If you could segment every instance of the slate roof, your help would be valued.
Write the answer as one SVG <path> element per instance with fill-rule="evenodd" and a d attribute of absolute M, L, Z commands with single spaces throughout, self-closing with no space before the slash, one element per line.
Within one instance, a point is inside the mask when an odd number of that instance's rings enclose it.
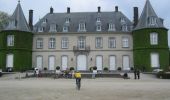
<path fill-rule="evenodd" d="M 159 19 L 153 8 L 149 0 L 146 0 L 146 3 L 143 10 L 138 23 L 135 29 L 133 30 L 136 30 L 146 28 L 165 28 L 163 24 L 163 21 L 162 23 L 160 17 Z M 155 17 L 156 19 L 156 24 L 154 25 L 149 25 L 148 22 L 148 18 L 150 17 Z"/>
<path fill-rule="evenodd" d="M 9 23 L 5 30 L 15 30 L 26 31 L 30 32 L 30 29 L 24 15 L 23 11 L 21 7 L 20 2 L 18 2 L 17 6 L 13 14 L 10 18 Z"/>
<path fill-rule="evenodd" d="M 47 14 L 34 25 L 34 31 L 37 32 L 38 32 L 38 28 L 43 27 L 45 28 L 44 32 L 49 32 L 50 26 L 52 24 L 56 24 L 57 26 L 57 32 L 61 32 L 63 31 L 63 27 L 66 23 L 65 22 L 66 18 L 68 18 L 70 19 L 70 23 L 68 24 L 69 28 L 68 32 L 78 32 L 78 27 L 80 22 L 85 22 L 86 26 L 86 32 L 96 32 L 96 20 L 99 16 L 100 20 L 101 18 L 102 32 L 107 32 L 108 30 L 108 24 L 111 23 L 115 24 L 116 30 L 117 31 L 121 31 L 121 28 L 123 24 L 126 24 L 128 26 L 128 30 L 131 30 L 133 25 L 131 21 L 123 14 L 119 11 L 118 12 L 114 11 L 112 12 L 80 12 L 62 13 L 55 13 L 51 14 L 49 13 Z M 122 18 L 126 19 L 125 20 L 125 23 L 121 23 L 120 20 Z M 45 21 L 47 18 L 47 23 L 43 23 L 44 19 Z"/>

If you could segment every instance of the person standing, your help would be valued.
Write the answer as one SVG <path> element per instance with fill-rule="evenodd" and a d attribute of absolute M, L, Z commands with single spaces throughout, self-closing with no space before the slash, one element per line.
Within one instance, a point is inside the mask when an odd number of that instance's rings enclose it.
<path fill-rule="evenodd" d="M 134 79 L 137 79 L 137 71 L 138 70 L 134 69 Z"/>
<path fill-rule="evenodd" d="M 137 76 L 139 80 L 140 78 L 140 70 L 137 70 Z"/>

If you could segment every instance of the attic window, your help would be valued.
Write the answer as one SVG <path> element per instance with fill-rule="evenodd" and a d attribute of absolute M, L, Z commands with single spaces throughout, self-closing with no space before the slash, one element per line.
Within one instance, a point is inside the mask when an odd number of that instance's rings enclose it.
<path fill-rule="evenodd" d="M 69 23 L 70 22 L 70 18 L 66 18 L 65 21 L 65 23 Z"/>
<path fill-rule="evenodd" d="M 128 28 L 126 24 L 124 25 L 122 25 L 122 31 L 126 32 L 127 30 L 128 32 Z"/>
<path fill-rule="evenodd" d="M 116 29 L 115 28 L 115 24 L 111 23 L 109 23 L 109 26 L 108 31 L 115 31 Z"/>
<path fill-rule="evenodd" d="M 85 23 L 79 23 L 79 27 L 78 31 L 86 31 L 86 27 Z"/>
<path fill-rule="evenodd" d="M 43 23 L 47 23 L 47 19 L 45 19 L 44 18 Z"/>
<path fill-rule="evenodd" d="M 101 22 L 101 20 L 99 16 L 96 20 L 96 22 Z"/>
<path fill-rule="evenodd" d="M 17 21 L 15 20 L 13 20 L 9 22 L 9 27 L 12 28 L 16 28 L 17 24 Z"/>
<path fill-rule="evenodd" d="M 149 17 L 148 20 L 148 24 L 149 26 L 153 26 L 157 24 L 157 20 L 156 17 Z"/>
<path fill-rule="evenodd" d="M 39 27 L 38 30 L 38 32 L 44 32 L 45 28 L 43 27 Z"/>
<path fill-rule="evenodd" d="M 63 26 L 63 32 L 68 32 L 68 26 Z"/>
<path fill-rule="evenodd" d="M 96 31 L 101 31 L 101 24 L 98 24 L 96 27 Z"/>
<path fill-rule="evenodd" d="M 125 18 L 123 16 L 121 19 L 120 17 L 120 22 L 123 23 L 125 23 Z"/>
<path fill-rule="evenodd" d="M 51 23 L 49 32 L 57 32 L 57 25 L 56 24 L 52 24 Z"/>

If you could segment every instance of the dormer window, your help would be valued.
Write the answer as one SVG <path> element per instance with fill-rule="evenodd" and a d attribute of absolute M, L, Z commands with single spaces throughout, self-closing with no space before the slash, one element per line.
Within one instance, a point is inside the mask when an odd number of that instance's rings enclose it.
<path fill-rule="evenodd" d="M 68 26 L 63 26 L 63 32 L 68 32 Z"/>
<path fill-rule="evenodd" d="M 86 31 L 86 27 L 85 23 L 79 23 L 79 27 L 78 31 Z"/>
<path fill-rule="evenodd" d="M 15 20 L 13 20 L 9 22 L 9 27 L 12 28 L 16 28 L 17 24 L 17 21 Z"/>
<path fill-rule="evenodd" d="M 109 26 L 108 31 L 115 31 L 116 29 L 115 28 L 115 24 L 111 23 L 109 23 Z"/>
<path fill-rule="evenodd" d="M 66 18 L 65 21 L 65 23 L 70 23 L 70 18 Z"/>
<path fill-rule="evenodd" d="M 101 20 L 99 16 L 96 21 L 97 22 L 101 22 Z"/>
<path fill-rule="evenodd" d="M 120 22 L 123 23 L 125 23 L 125 18 L 123 16 L 121 19 L 120 17 Z"/>
<path fill-rule="evenodd" d="M 157 18 L 155 17 L 149 17 L 148 20 L 148 24 L 149 26 L 153 26 L 157 24 Z"/>
<path fill-rule="evenodd" d="M 99 23 L 96 27 L 96 31 L 101 31 L 101 25 Z"/>
<path fill-rule="evenodd" d="M 43 27 L 39 27 L 38 30 L 38 32 L 44 32 L 45 28 Z"/>
<path fill-rule="evenodd" d="M 47 23 L 47 19 L 45 19 L 44 18 L 43 23 Z"/>
<path fill-rule="evenodd" d="M 57 32 L 57 25 L 56 24 L 52 24 L 51 23 L 49 32 Z"/>
<path fill-rule="evenodd" d="M 122 25 L 122 31 L 126 32 L 127 30 L 128 32 L 128 28 L 126 24 L 124 25 Z"/>

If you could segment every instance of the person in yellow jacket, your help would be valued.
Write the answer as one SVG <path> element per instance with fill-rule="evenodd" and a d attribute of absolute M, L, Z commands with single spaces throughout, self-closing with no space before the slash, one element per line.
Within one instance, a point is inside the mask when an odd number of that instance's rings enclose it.
<path fill-rule="evenodd" d="M 76 74 L 74 75 L 76 79 L 76 83 L 78 86 L 78 83 L 81 84 L 81 73 L 78 71 L 74 73 Z"/>

